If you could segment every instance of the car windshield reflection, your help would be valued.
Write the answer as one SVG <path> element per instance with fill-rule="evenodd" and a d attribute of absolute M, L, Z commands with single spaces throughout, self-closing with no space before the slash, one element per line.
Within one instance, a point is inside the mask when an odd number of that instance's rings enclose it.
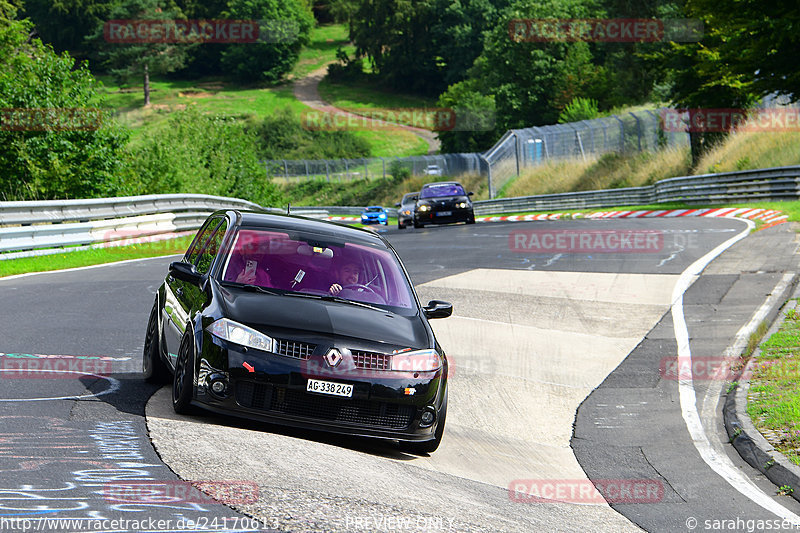
<path fill-rule="evenodd" d="M 282 293 L 294 293 L 319 296 L 334 301 L 342 299 L 363 303 L 393 311 L 412 310 L 413 296 L 406 277 L 394 255 L 385 248 L 358 243 L 327 240 L 319 235 L 248 229 L 240 229 L 225 261 L 220 277 L 225 282 L 266 288 Z"/>
<path fill-rule="evenodd" d="M 437 184 L 426 187 L 421 191 L 420 198 L 444 197 L 447 196 L 465 196 L 466 194 L 462 186 L 457 184 Z"/>

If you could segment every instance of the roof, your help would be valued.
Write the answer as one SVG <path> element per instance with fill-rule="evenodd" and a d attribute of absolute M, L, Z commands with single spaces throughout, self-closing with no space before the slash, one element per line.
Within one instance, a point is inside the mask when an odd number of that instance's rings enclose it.
<path fill-rule="evenodd" d="M 298 216 L 265 213 L 256 211 L 238 210 L 231 210 L 241 214 L 241 226 L 256 228 L 265 228 L 290 231 L 300 231 L 334 238 L 345 239 L 350 242 L 369 244 L 382 243 L 387 244 L 383 238 L 371 231 L 330 222 L 311 219 Z"/>

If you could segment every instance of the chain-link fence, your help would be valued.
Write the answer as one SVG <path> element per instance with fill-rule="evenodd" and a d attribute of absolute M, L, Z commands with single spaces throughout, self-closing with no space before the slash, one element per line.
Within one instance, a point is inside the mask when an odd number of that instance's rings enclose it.
<path fill-rule="evenodd" d="M 434 155 L 400 158 L 384 158 L 321 160 L 274 160 L 266 162 L 270 174 L 277 180 L 289 180 L 324 179 L 330 181 L 347 181 L 355 179 L 386 179 L 391 173 L 392 162 L 397 161 L 416 175 L 457 177 L 464 174 L 480 174 L 488 178 L 491 198 L 511 178 L 519 175 L 524 168 L 540 165 L 548 160 L 557 159 L 594 157 L 610 152 L 648 151 L 667 146 L 688 144 L 688 133 L 664 131 L 657 111 L 644 110 L 579 122 L 528 128 L 508 131 L 487 153 L 469 153 Z"/>
<path fill-rule="evenodd" d="M 524 168 L 539 165 L 548 160 L 555 159 L 580 158 L 585 159 L 612 152 L 651 151 L 660 147 L 688 144 L 688 134 L 684 132 L 664 132 L 658 112 L 645 110 L 630 113 L 571 123 L 528 128 L 508 131 L 485 155 L 490 171 L 488 177 L 491 198 L 511 178 L 519 175 Z"/>

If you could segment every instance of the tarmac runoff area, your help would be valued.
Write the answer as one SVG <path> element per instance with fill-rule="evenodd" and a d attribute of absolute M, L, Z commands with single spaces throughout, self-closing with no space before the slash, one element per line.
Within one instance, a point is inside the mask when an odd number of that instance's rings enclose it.
<path fill-rule="evenodd" d="M 451 365 L 447 428 L 440 449 L 428 457 L 403 454 L 391 444 L 283 429 L 209 414 L 189 417 L 174 415 L 170 403 L 170 387 L 161 388 L 147 404 L 147 421 L 151 439 L 164 462 L 183 479 L 247 480 L 259 484 L 259 501 L 233 506 L 273 527 L 295 531 L 377 531 L 404 530 L 449 531 L 577 531 L 639 531 L 638 527 L 610 508 L 588 480 L 569 446 L 577 407 L 634 348 L 668 310 L 677 275 L 591 273 L 478 269 L 431 281 L 417 287 L 421 300 L 441 299 L 453 302 L 456 315 L 431 323 Z M 532 502 L 528 496 L 533 493 L 560 501 Z"/>

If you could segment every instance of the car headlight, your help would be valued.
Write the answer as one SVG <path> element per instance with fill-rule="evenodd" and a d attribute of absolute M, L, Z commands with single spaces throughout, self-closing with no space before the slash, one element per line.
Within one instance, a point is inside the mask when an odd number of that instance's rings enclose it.
<path fill-rule="evenodd" d="M 406 215 L 410 215 L 410 210 L 404 210 L 402 214 Z"/>
<path fill-rule="evenodd" d="M 273 339 L 253 329 L 231 320 L 223 318 L 211 324 L 207 329 L 210 333 L 219 338 L 238 345 L 249 347 L 264 351 L 271 352 L 273 345 Z"/>
<path fill-rule="evenodd" d="M 391 371 L 418 372 L 430 372 L 439 370 L 442 367 L 440 355 L 433 349 L 420 350 L 392 355 L 391 364 Z"/>
<path fill-rule="evenodd" d="M 379 216 L 379 218 L 384 219 L 388 216 L 384 213 L 380 213 Z"/>
<path fill-rule="evenodd" d="M 457 204 L 458 209 L 459 208 L 465 208 L 467 207 L 467 203 L 465 202 L 461 202 Z"/>
<path fill-rule="evenodd" d="M 418 208 L 420 212 L 425 212 L 430 211 L 431 208 L 430 205 L 420 205 Z"/>

